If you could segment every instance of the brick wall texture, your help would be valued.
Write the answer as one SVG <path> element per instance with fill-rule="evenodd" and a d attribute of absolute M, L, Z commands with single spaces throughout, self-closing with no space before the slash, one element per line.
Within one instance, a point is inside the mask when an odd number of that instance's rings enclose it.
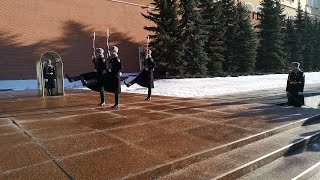
<path fill-rule="evenodd" d="M 96 47 L 105 47 L 105 36 L 108 27 L 110 31 L 110 45 L 117 45 L 119 48 L 119 55 L 124 67 L 123 72 L 135 72 L 139 71 L 138 55 L 138 47 L 145 44 L 148 33 L 142 27 L 153 25 L 140 14 L 145 13 L 148 9 L 130 4 L 108 0 L 6 0 L 0 1 L 0 79 L 36 79 L 36 70 L 35 65 L 42 54 L 48 51 L 54 51 L 60 55 L 64 64 L 64 72 L 73 75 L 90 71 L 94 68 L 91 62 L 93 32 L 96 31 Z M 150 5 L 151 0 L 122 0 L 126 2 L 145 5 Z"/>

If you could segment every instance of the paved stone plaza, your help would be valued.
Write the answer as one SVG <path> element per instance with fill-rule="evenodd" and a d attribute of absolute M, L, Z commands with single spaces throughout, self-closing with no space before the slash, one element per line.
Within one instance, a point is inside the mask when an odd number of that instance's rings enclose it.
<path fill-rule="evenodd" d="M 297 108 L 267 104 L 238 102 L 205 98 L 199 99 L 157 96 L 153 96 L 152 101 L 144 101 L 145 95 L 121 93 L 121 107 L 117 111 L 110 108 L 113 102 L 113 94 L 106 94 L 108 104 L 104 107 L 98 107 L 99 94 L 89 91 L 70 91 L 63 97 L 56 96 L 43 98 L 35 97 L 35 92 L 14 93 L 8 92 L 0 92 L 0 179 L 72 179 L 145 179 L 166 174 L 184 167 L 205 157 L 210 151 L 211 155 L 224 153 L 227 149 L 219 148 L 229 143 L 290 123 L 319 114 L 319 109 Z"/>

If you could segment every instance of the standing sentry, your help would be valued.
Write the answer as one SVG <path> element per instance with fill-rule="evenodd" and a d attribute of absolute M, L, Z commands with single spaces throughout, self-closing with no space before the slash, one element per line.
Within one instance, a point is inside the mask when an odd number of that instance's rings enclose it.
<path fill-rule="evenodd" d="M 303 72 L 303 71 L 300 70 L 300 63 L 296 62 L 292 62 L 291 65 L 291 70 L 288 76 L 286 91 L 287 93 L 288 103 L 287 101 L 288 106 L 290 106 L 301 107 L 303 104 L 304 106 L 304 96 L 303 94 L 305 82 L 305 76 Z"/>
<path fill-rule="evenodd" d="M 43 71 L 45 82 L 45 87 L 47 90 L 48 97 L 49 96 L 54 96 L 53 91 L 53 90 L 55 87 L 55 78 L 56 80 L 55 72 L 55 68 L 52 64 L 52 61 L 49 59 L 48 58 L 47 66 L 44 67 Z"/>

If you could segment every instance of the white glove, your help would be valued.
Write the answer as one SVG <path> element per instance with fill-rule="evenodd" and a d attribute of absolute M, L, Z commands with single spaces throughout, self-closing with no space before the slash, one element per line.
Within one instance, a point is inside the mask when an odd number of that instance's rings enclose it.
<path fill-rule="evenodd" d="M 303 95 L 303 92 L 298 92 L 298 95 Z"/>
<path fill-rule="evenodd" d="M 148 71 L 148 68 L 145 68 L 146 71 Z"/>
<path fill-rule="evenodd" d="M 122 74 L 123 73 L 119 72 L 119 76 L 122 76 Z"/>
<path fill-rule="evenodd" d="M 108 72 L 111 72 L 111 69 L 108 69 Z"/>
<path fill-rule="evenodd" d="M 45 82 L 48 82 L 48 79 L 45 79 Z"/>

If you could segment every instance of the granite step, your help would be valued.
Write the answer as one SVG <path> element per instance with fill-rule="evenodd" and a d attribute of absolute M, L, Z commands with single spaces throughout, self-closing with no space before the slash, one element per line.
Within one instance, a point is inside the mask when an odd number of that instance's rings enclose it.
<path fill-rule="evenodd" d="M 318 160 L 318 163 L 317 163 L 300 174 L 292 179 L 293 180 L 319 180 L 320 178 L 320 160 Z M 312 145 L 314 146 L 310 148 L 317 148 L 315 147 L 319 148 L 320 147 L 320 143 L 318 142 L 319 143 Z M 319 154 L 319 149 L 317 149 L 317 153 L 318 152 L 315 157 L 320 157 Z"/>
<path fill-rule="evenodd" d="M 320 137 L 320 119 L 317 117 L 299 127 L 295 126 L 288 130 L 265 138 L 258 141 L 249 143 L 240 148 L 234 149 L 199 162 L 192 164 L 185 168 L 176 171 L 168 175 L 158 178 L 163 180 L 176 179 L 237 179 L 256 170 L 261 167 L 266 165 L 303 147 L 319 139 Z"/>
<path fill-rule="evenodd" d="M 288 154 L 282 158 L 279 159 L 243 177 L 241 180 L 267 180 L 272 179 L 291 180 L 289 179 L 296 180 L 306 180 L 311 178 L 316 175 L 319 171 L 317 163 L 320 162 L 320 142 L 318 139 L 317 141 L 305 147 Z"/>

